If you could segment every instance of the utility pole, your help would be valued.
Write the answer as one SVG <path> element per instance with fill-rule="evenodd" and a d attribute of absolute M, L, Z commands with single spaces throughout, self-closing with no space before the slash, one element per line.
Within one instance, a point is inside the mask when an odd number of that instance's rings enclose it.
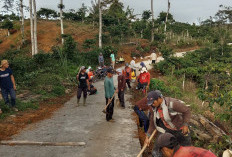
<path fill-rule="evenodd" d="M 165 22 L 164 32 L 166 33 L 167 25 L 168 18 L 170 7 L 170 1 L 168 0 L 168 9 Z"/>
<path fill-rule="evenodd" d="M 151 42 L 155 41 L 154 40 L 154 11 L 153 4 L 153 0 L 151 0 L 151 6 L 152 20 L 152 24 L 151 37 Z"/>
<path fill-rule="evenodd" d="M 61 34 L 62 40 L 62 44 L 64 44 L 63 33 L 64 35 L 63 21 L 63 11 L 64 5 L 63 4 L 63 0 L 60 0 L 60 6 L 59 4 L 60 11 L 60 15 L 61 29 Z"/>

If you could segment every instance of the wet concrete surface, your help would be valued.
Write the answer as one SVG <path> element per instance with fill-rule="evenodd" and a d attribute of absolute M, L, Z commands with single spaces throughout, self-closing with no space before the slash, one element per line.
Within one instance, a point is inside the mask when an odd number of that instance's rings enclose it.
<path fill-rule="evenodd" d="M 139 139 L 135 138 L 137 135 L 137 127 L 133 118 L 132 113 L 133 111 L 130 106 L 129 99 L 130 95 L 126 94 L 125 98 L 126 102 L 126 109 L 123 109 L 115 103 L 115 108 L 113 117 L 115 122 L 107 122 L 105 119 L 105 114 L 101 111 L 105 108 L 104 85 L 103 81 L 99 81 L 94 84 L 98 90 L 98 94 L 90 96 L 88 96 L 86 106 L 82 106 L 82 99 L 79 107 L 76 107 L 76 96 L 70 99 L 61 109 L 54 113 L 51 119 L 48 119 L 38 123 L 30 125 L 30 126 L 19 134 L 13 137 L 13 140 L 24 141 L 53 142 L 86 142 L 85 146 L 72 147 L 50 146 L 0 146 L 0 157 L 133 157 L 137 155 L 141 149 Z M 149 69 L 153 68 L 148 64 L 152 61 L 143 61 Z M 114 76 L 115 87 L 117 87 L 117 76 Z M 159 56 L 158 61 L 163 60 Z"/>

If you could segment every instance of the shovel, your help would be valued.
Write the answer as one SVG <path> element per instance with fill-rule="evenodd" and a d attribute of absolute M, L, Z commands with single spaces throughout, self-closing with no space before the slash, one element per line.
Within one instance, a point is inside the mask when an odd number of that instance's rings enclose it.
<path fill-rule="evenodd" d="M 106 106 L 103 110 L 102 112 L 106 114 L 107 107 L 110 105 L 117 92 L 115 91 L 114 95 L 112 97 L 108 102 Z"/>

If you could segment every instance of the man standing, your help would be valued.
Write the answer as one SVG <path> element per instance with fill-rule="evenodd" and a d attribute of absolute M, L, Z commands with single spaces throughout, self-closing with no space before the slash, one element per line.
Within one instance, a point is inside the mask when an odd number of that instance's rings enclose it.
<path fill-rule="evenodd" d="M 124 93 L 126 85 L 126 79 L 124 75 L 122 74 L 122 70 L 120 69 L 117 70 L 118 78 L 118 96 L 121 106 L 121 107 L 125 108 L 124 95 Z"/>
<path fill-rule="evenodd" d="M 179 145 L 178 141 L 175 136 L 169 133 L 164 133 L 159 136 L 156 142 L 156 146 L 158 150 L 158 151 L 162 152 L 162 156 L 169 157 L 217 157 L 213 153 L 207 150 L 200 148 L 191 146 L 187 146 L 189 147 Z M 157 153 L 155 152 L 152 153 L 153 157 L 157 157 Z"/>
<path fill-rule="evenodd" d="M 184 102 L 173 98 L 167 97 L 163 97 L 161 93 L 156 91 L 153 91 L 149 92 L 147 97 L 148 105 L 151 105 L 153 112 L 150 112 L 150 114 L 149 121 L 150 121 L 146 139 L 145 141 L 149 146 L 150 140 L 149 142 L 149 137 L 156 128 L 158 132 L 163 133 L 167 132 L 172 134 L 176 137 L 179 144 L 183 146 L 187 146 L 191 145 L 191 138 L 189 132 L 188 124 L 190 120 L 191 115 L 190 110 L 185 104 Z"/>
<path fill-rule="evenodd" d="M 104 58 L 102 53 L 101 52 L 98 58 L 99 64 L 99 66 L 103 67 L 104 65 Z"/>
<path fill-rule="evenodd" d="M 77 75 L 77 79 L 79 82 L 78 88 L 77 101 L 77 106 L 79 106 L 79 102 L 81 97 L 82 91 L 84 96 L 83 102 L 83 106 L 84 105 L 86 104 L 87 92 L 88 88 L 90 91 L 89 82 L 89 78 L 87 72 L 86 74 L 86 70 L 85 66 L 82 66 L 80 70 L 81 70 L 79 74 Z"/>
<path fill-rule="evenodd" d="M 105 96 L 106 100 L 106 106 L 111 99 L 112 99 L 111 103 L 109 105 L 106 110 L 106 120 L 108 121 L 112 120 L 112 118 L 114 110 L 114 98 L 113 98 L 115 90 L 113 79 L 113 71 L 112 69 L 108 69 L 107 71 L 107 75 L 104 81 Z"/>
<path fill-rule="evenodd" d="M 155 64 L 157 59 L 157 54 L 156 56 L 155 50 L 153 50 L 150 57 L 152 61 L 151 64 Z"/>
<path fill-rule="evenodd" d="M 114 69 L 115 63 L 115 56 L 113 52 L 112 52 L 110 56 L 111 60 L 111 64 L 113 69 Z"/>
<path fill-rule="evenodd" d="M 130 68 L 128 63 L 125 64 L 125 69 L 123 71 L 123 75 L 125 76 L 126 82 L 128 86 L 129 90 L 131 87 L 130 83 L 131 77 L 131 68 Z"/>
<path fill-rule="evenodd" d="M 9 64 L 7 60 L 3 60 L 1 61 L 0 76 L 0 84 L 3 100 L 4 98 L 5 104 L 6 104 L 12 107 L 13 110 L 17 112 L 19 110 L 15 107 L 16 105 L 16 86 L 14 77 L 12 71 L 9 67 Z M 8 94 L 11 98 L 11 103 L 9 100 Z M 0 109 L 0 113 L 2 112 Z"/>

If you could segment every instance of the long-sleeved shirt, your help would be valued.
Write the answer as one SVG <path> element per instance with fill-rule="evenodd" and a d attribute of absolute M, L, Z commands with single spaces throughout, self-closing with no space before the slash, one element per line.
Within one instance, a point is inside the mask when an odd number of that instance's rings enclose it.
<path fill-rule="evenodd" d="M 134 69 L 138 68 L 138 66 L 136 66 L 135 60 L 131 60 L 130 65 L 130 67 Z"/>
<path fill-rule="evenodd" d="M 191 113 L 189 108 L 181 101 L 174 98 L 166 97 L 162 100 L 166 102 L 165 103 L 170 110 L 168 110 L 169 113 L 168 113 L 171 119 L 171 123 L 173 123 L 177 130 L 178 130 L 185 125 L 187 125 L 189 122 L 191 117 Z M 159 118 L 159 117 L 158 114 L 156 114 L 158 117 L 154 117 L 154 112 L 157 112 L 157 108 L 155 108 L 154 107 L 153 112 L 150 112 L 149 123 L 148 135 L 151 135 L 155 128 L 155 122 L 154 118 Z M 170 111 L 171 112 L 173 113 L 171 115 Z"/>
<path fill-rule="evenodd" d="M 114 87 L 113 76 L 112 78 L 106 77 L 104 81 L 105 96 L 105 98 L 112 98 L 114 94 L 115 88 Z"/>
<path fill-rule="evenodd" d="M 98 58 L 99 63 L 102 62 L 104 62 L 104 57 L 100 55 Z"/>
<path fill-rule="evenodd" d="M 126 86 L 126 80 L 124 75 L 119 75 L 118 78 L 118 90 L 124 89 L 122 90 L 124 90 Z"/>
<path fill-rule="evenodd" d="M 150 57 L 152 61 L 153 60 L 157 60 L 157 56 L 155 52 L 153 52 Z"/>

